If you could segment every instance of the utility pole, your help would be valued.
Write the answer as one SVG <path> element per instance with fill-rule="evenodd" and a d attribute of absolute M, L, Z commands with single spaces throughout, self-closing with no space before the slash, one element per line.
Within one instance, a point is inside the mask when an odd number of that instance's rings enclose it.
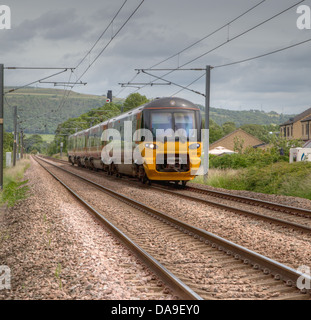
<path fill-rule="evenodd" d="M 24 140 L 23 142 L 24 137 L 24 133 L 22 127 L 21 130 L 21 159 L 23 159 L 24 153 Z"/>
<path fill-rule="evenodd" d="M 21 147 L 22 149 L 21 142 L 21 129 L 19 123 L 18 126 L 18 138 L 17 142 L 18 146 L 17 148 L 18 158 L 17 156 L 18 160 L 21 160 Z"/>
<path fill-rule="evenodd" d="M 204 181 L 207 182 L 209 167 L 209 144 L 210 114 L 210 93 L 211 73 L 211 66 L 207 66 L 206 69 L 206 84 L 205 105 L 205 129 L 206 135 L 205 133 L 204 150 L 204 173 L 205 171 L 204 177 Z"/>
<path fill-rule="evenodd" d="M 3 153 L 4 149 L 3 140 L 3 127 L 4 109 L 3 105 L 4 87 L 4 65 L 2 64 L 0 64 L 0 187 L 2 191 L 3 189 Z"/>
<path fill-rule="evenodd" d="M 17 146 L 17 106 L 14 106 L 14 113 L 13 117 L 14 123 L 14 136 L 13 153 L 13 166 L 16 166 L 16 162 Z"/>

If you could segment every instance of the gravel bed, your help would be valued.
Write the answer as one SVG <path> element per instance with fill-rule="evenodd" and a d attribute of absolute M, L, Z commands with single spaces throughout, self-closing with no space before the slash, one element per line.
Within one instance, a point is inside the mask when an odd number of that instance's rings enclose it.
<path fill-rule="evenodd" d="M 120 180 L 118 179 L 95 174 L 86 170 L 81 170 L 65 165 L 65 169 L 72 170 L 78 174 L 117 191 L 134 199 L 169 214 L 190 224 L 206 230 L 268 257 L 295 269 L 303 265 L 311 266 L 311 235 L 295 230 L 289 229 L 252 218 L 211 207 L 194 201 L 186 200 L 152 189 L 129 182 L 124 179 Z"/>
<path fill-rule="evenodd" d="M 221 199 L 208 194 L 202 194 L 190 191 L 177 190 L 176 192 L 209 201 L 216 202 L 221 201 L 221 204 L 231 207 L 237 208 L 267 216 L 285 220 L 286 221 L 295 223 L 311 227 L 311 218 L 307 217 L 302 217 L 293 215 L 289 213 L 279 212 L 271 209 L 253 205 L 245 203 L 241 203 L 233 200 L 225 199 Z"/>
<path fill-rule="evenodd" d="M 209 190 L 213 191 L 217 191 L 230 194 L 242 196 L 261 200 L 273 202 L 294 207 L 311 210 L 311 200 L 298 197 L 286 196 L 282 195 L 266 194 L 253 192 L 249 191 L 239 190 L 231 190 L 213 187 L 201 184 L 195 183 L 189 183 L 188 186 L 191 187 Z"/>
<path fill-rule="evenodd" d="M 26 178 L 30 180 L 31 196 L 11 209 L 0 211 L 0 265 L 7 265 L 11 270 L 11 290 L 0 290 L 0 299 L 35 300 L 73 299 L 82 300 L 89 299 L 94 300 L 167 299 L 176 299 L 173 295 L 169 294 L 166 289 L 157 287 L 157 278 L 148 270 L 114 237 L 107 232 L 102 225 L 77 203 L 67 191 L 33 160 L 31 167 L 26 173 Z"/>
<path fill-rule="evenodd" d="M 186 237 L 181 233 L 173 228 L 170 228 L 155 219 L 150 220 L 151 218 L 143 213 L 109 196 L 95 188 L 85 183 L 78 178 L 63 173 L 53 167 L 49 166 L 50 170 L 57 175 L 62 175 L 62 180 L 72 188 L 77 193 L 81 195 L 83 194 L 83 198 L 100 212 L 104 212 L 106 217 L 120 228 L 124 232 L 132 238 L 136 238 L 142 246 L 146 247 L 148 252 L 157 257 L 161 263 L 165 263 L 172 272 L 177 272 L 185 277 L 192 279 L 192 282 L 201 286 L 207 287 L 209 294 L 215 298 L 224 299 L 267 299 L 280 296 L 280 292 L 270 292 L 267 287 L 249 279 L 248 275 L 252 268 L 247 268 L 246 272 L 240 269 L 236 270 L 232 267 L 224 268 L 223 259 L 228 259 L 228 256 L 215 250 L 212 250 L 207 246 L 201 251 L 196 248 L 196 244 L 201 246 L 201 243 L 191 237 Z M 258 271 L 258 275 L 262 274 Z"/>

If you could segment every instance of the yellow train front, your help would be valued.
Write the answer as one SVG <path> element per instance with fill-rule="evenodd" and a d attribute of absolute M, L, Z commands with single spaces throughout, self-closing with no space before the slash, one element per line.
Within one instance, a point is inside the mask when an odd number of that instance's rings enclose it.
<path fill-rule="evenodd" d="M 144 158 L 143 169 L 140 170 L 140 179 L 150 181 L 173 181 L 177 182 L 181 181 L 184 185 L 195 177 L 201 163 L 201 126 L 202 122 L 199 108 L 192 103 L 186 100 L 178 98 L 164 98 L 157 99 L 144 106 L 142 113 L 142 120 L 141 127 L 150 131 L 152 135 L 152 141 L 150 138 L 140 143 L 141 154 Z"/>
<path fill-rule="evenodd" d="M 195 177 L 201 163 L 201 136 L 202 120 L 199 108 L 189 101 L 179 98 L 160 98 L 148 103 L 114 118 L 108 120 L 103 123 L 69 137 L 69 147 L 68 154 L 70 163 L 95 169 L 105 170 L 111 175 L 121 176 L 126 175 L 136 177 L 143 182 L 160 181 L 171 181 L 180 182 L 184 185 Z M 113 129 L 117 133 L 112 140 L 108 129 Z M 126 157 L 131 153 L 130 161 Z M 129 132 L 128 124 L 132 124 Z"/>

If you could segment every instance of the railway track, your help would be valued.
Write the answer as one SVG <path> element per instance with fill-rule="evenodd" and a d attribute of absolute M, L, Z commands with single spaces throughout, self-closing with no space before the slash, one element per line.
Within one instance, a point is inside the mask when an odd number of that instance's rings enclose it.
<path fill-rule="evenodd" d="M 239 214 L 252 217 L 289 228 L 298 230 L 309 233 L 311 232 L 311 211 L 304 209 L 261 200 L 252 198 L 239 196 L 217 191 L 209 190 L 198 187 L 187 187 L 183 190 L 179 190 L 175 188 L 158 184 L 154 184 L 147 187 L 189 200 L 203 203 L 210 206 L 216 207 L 220 209 Z M 67 161 L 56 159 L 55 161 L 69 165 Z M 235 205 L 235 203 L 241 204 L 248 209 L 247 210 Z M 220 202 L 212 198 L 214 198 L 223 200 Z M 191 193 L 199 194 L 199 196 L 189 194 Z M 264 214 L 257 209 L 261 207 L 260 211 L 264 211 Z M 204 196 L 208 196 L 208 198 L 204 198 Z M 54 159 L 48 158 L 50 159 L 54 161 Z M 84 168 L 78 168 L 82 170 Z"/>
<path fill-rule="evenodd" d="M 126 205 L 132 207 L 130 219 L 136 221 L 132 226 L 129 220 L 120 222 L 118 215 L 113 214 L 108 217 L 113 220 L 131 236 L 122 234 L 126 239 L 125 243 L 129 242 L 129 237 L 134 238 L 134 242 L 138 243 L 140 248 L 144 248 L 144 254 L 136 253 L 158 276 L 160 272 L 155 270 L 161 265 L 162 269 L 168 271 L 169 275 L 160 276 L 175 292 L 179 292 L 179 296 L 195 299 L 217 299 L 223 293 L 218 291 L 217 286 L 228 292 L 228 288 L 233 298 L 239 299 L 248 298 L 242 293 L 246 290 L 248 295 L 251 290 L 255 298 L 282 299 L 310 299 L 309 294 L 301 294 L 296 287 L 296 281 L 302 275 L 290 268 L 206 231 L 192 226 L 129 198 L 121 195 L 116 192 L 77 175 L 42 159 L 35 159 L 44 167 L 49 166 L 58 172 L 57 176 L 49 171 L 55 178 L 59 179 L 60 171 L 69 181 L 76 180 L 81 184 L 91 186 L 97 192 L 102 191 Z M 102 214 L 95 210 L 100 219 L 110 226 L 112 225 Z M 138 226 L 143 220 L 145 225 L 154 226 L 153 231 Z M 158 238 L 169 240 L 162 248 L 157 242 Z M 86 206 L 86 201 L 81 199 L 75 191 L 70 191 Z M 176 283 L 182 284 L 183 289 L 175 289 Z M 184 288 L 189 288 L 192 294 L 186 293 Z M 130 244 L 133 250 L 137 250 L 137 246 Z M 153 262 L 147 261 L 147 255 Z M 153 259 L 147 251 L 152 253 Z M 155 229 L 160 234 L 155 234 Z M 149 238 L 153 234 L 155 238 Z"/>
<path fill-rule="evenodd" d="M 140 259 L 158 276 L 171 288 L 180 297 L 184 299 L 197 300 L 202 300 L 202 298 L 186 285 L 179 279 L 162 265 L 155 259 L 132 240 L 118 228 L 113 224 L 101 213 L 88 203 L 65 183 L 38 160 L 35 156 L 34 158 L 39 164 L 43 168 L 60 183 L 68 191 L 90 212 L 99 220 L 123 243 Z M 42 159 L 40 160 L 45 162 L 51 165 L 51 164 Z"/>

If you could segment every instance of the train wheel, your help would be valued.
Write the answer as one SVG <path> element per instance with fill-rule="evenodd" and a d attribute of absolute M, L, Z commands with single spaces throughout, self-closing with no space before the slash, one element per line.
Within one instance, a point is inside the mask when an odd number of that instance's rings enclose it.
<path fill-rule="evenodd" d="M 182 187 L 185 188 L 188 181 L 182 181 Z"/>
<path fill-rule="evenodd" d="M 149 180 L 145 172 L 144 173 L 144 174 L 141 179 L 141 182 L 144 184 L 146 184 Z"/>
<path fill-rule="evenodd" d="M 114 173 L 114 169 L 113 164 L 110 164 L 109 166 L 108 173 L 111 177 Z"/>

